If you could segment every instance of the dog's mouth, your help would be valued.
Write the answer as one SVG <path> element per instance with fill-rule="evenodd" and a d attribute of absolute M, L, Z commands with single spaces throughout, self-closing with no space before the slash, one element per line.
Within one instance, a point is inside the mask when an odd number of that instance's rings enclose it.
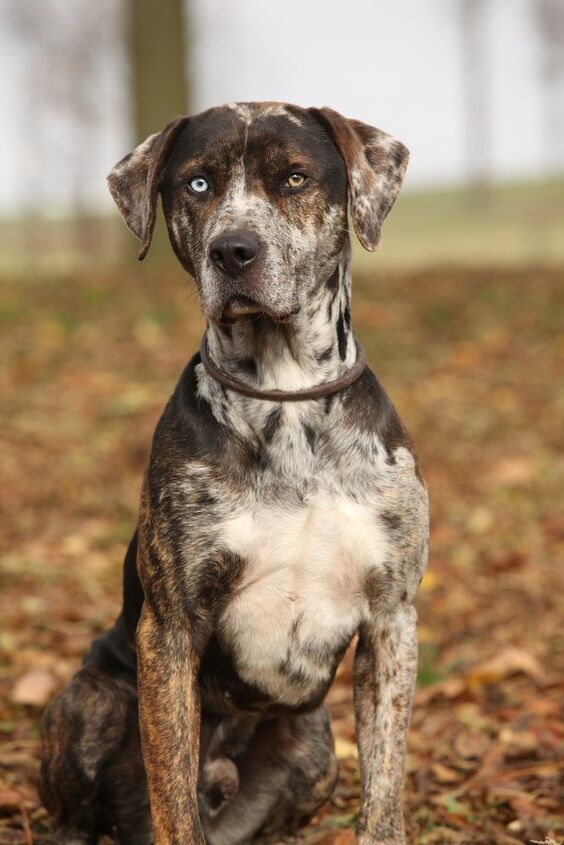
<path fill-rule="evenodd" d="M 222 317 L 228 321 L 232 321 L 244 316 L 264 314 L 266 309 L 250 296 L 239 294 L 230 298 L 226 303 L 224 307 Z"/>
<path fill-rule="evenodd" d="M 220 320 L 220 322 L 227 323 L 231 323 L 246 317 L 255 317 L 260 316 L 278 322 L 287 322 L 301 310 L 299 306 L 291 311 L 282 314 L 275 312 L 251 297 L 243 294 L 238 294 L 229 298 L 224 307 Z"/>

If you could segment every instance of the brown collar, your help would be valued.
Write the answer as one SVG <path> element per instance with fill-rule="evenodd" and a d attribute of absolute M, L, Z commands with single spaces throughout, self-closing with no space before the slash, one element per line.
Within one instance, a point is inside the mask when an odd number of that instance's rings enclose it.
<path fill-rule="evenodd" d="M 205 333 L 201 340 L 200 353 L 201 361 L 209 375 L 221 384 L 245 396 L 255 398 L 272 401 L 301 401 L 315 399 L 337 393 L 355 382 L 362 374 L 366 366 L 366 358 L 363 347 L 355 339 L 357 358 L 353 366 L 339 377 L 330 381 L 308 388 L 296 391 L 288 391 L 275 389 L 265 390 L 256 389 L 226 374 L 213 363 L 208 354 L 206 337 Z"/>

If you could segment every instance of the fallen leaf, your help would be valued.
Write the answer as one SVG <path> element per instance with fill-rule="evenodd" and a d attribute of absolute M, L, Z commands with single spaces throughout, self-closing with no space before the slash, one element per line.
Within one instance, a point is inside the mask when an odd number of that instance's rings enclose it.
<path fill-rule="evenodd" d="M 430 591 L 434 589 L 438 586 L 439 582 L 437 574 L 431 570 L 427 570 L 423 576 L 419 589 L 423 591 Z"/>
<path fill-rule="evenodd" d="M 439 762 L 436 762 L 431 765 L 431 769 L 438 783 L 455 783 L 461 780 L 461 773 L 451 768 L 450 768 Z"/>
<path fill-rule="evenodd" d="M 430 685 L 424 689 L 418 689 L 416 692 L 416 704 L 423 705 L 434 699 L 441 696 L 450 699 L 458 698 L 466 689 L 466 685 L 463 679 L 459 677 L 452 677 Z"/>
<path fill-rule="evenodd" d="M 356 838 L 354 827 L 346 829 L 329 830 L 321 839 L 317 840 L 320 845 L 354 845 Z"/>
<path fill-rule="evenodd" d="M 517 673 L 523 673 L 539 683 L 546 682 L 545 673 L 538 659 L 523 649 L 512 647 L 508 647 L 494 657 L 471 668 L 466 674 L 466 682 L 471 689 L 477 688 L 483 685 L 494 684 Z"/>
<path fill-rule="evenodd" d="M 442 826 L 434 828 L 434 829 L 420 838 L 421 845 L 446 845 L 446 843 L 455 843 L 455 845 L 468 845 L 467 835 L 463 833 Z"/>
<path fill-rule="evenodd" d="M 29 671 L 18 680 L 13 688 L 11 698 L 14 703 L 26 705 L 41 706 L 45 705 L 49 699 L 52 693 L 57 687 L 57 680 L 51 673 L 43 669 L 36 668 Z"/>
<path fill-rule="evenodd" d="M 338 759 L 357 758 L 358 756 L 358 749 L 356 744 L 338 736 L 335 740 L 335 753 Z"/>
<path fill-rule="evenodd" d="M 0 790 L 0 815 L 9 815 L 18 810 L 24 799 L 24 797 L 19 791 L 7 789 L 7 790 Z"/>
<path fill-rule="evenodd" d="M 518 484 L 527 482 L 533 478 L 535 468 L 532 459 L 526 456 L 515 455 L 513 456 L 506 456 L 495 463 L 487 474 L 487 479 L 495 484 L 508 485 Z"/>
<path fill-rule="evenodd" d="M 472 759 L 477 760 L 481 759 L 490 741 L 488 736 L 484 733 L 459 733 L 455 740 L 454 745 L 456 753 L 461 757 L 466 760 Z"/>

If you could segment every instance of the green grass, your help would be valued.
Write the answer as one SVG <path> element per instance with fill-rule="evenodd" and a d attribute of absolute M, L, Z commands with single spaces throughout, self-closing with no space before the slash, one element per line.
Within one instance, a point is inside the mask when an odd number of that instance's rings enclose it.
<path fill-rule="evenodd" d="M 478 196 L 467 190 L 457 189 L 418 193 L 403 192 L 384 226 L 381 248 L 376 255 L 365 252 L 353 238 L 356 269 L 362 272 L 377 272 L 378 268 L 396 268 L 431 267 L 439 265 L 466 266 L 484 265 L 514 267 L 535 264 L 564 264 L 564 180 L 547 183 L 525 183 L 496 187 Z M 0 228 L 0 273 L 24 280 L 58 274 L 65 276 L 77 272 L 111 268 L 123 264 L 134 268 L 137 243 L 116 215 L 82 220 L 33 218 L 2 221 Z M 149 269 L 157 267 L 163 251 L 154 248 L 145 264 Z M 157 227 L 158 241 L 164 238 L 164 224 L 160 220 Z"/>
<path fill-rule="evenodd" d="M 354 255 L 357 266 L 365 271 L 386 265 L 401 268 L 441 265 L 494 265 L 515 266 L 533 264 L 555 264 L 564 262 L 564 180 L 547 183 L 525 183 L 492 188 L 488 193 L 477 196 L 468 191 L 457 189 L 424 193 L 406 193 L 400 197 L 384 226 L 381 247 L 377 256 L 368 254 L 355 242 Z"/>

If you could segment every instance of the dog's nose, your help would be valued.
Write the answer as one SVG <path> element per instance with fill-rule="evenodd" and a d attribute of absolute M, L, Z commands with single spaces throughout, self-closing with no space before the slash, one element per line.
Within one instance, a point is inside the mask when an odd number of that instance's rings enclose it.
<path fill-rule="evenodd" d="M 228 275 L 235 277 L 248 268 L 257 258 L 260 248 L 258 243 L 251 234 L 241 231 L 231 231 L 223 233 L 214 239 L 210 245 L 209 256 L 214 265 Z"/>

